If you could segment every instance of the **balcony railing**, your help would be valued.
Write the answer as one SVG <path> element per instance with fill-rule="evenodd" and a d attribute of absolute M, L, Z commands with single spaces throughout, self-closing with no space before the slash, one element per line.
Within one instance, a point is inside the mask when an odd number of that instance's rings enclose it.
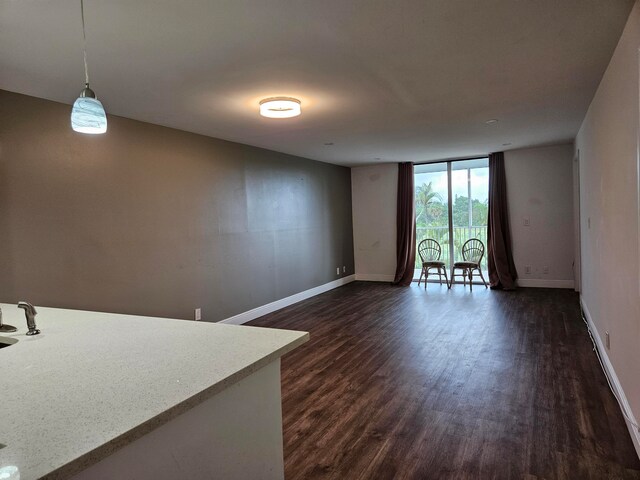
<path fill-rule="evenodd" d="M 461 253 L 462 245 L 468 240 L 472 238 L 477 238 L 482 241 L 485 246 L 485 257 L 481 260 L 482 269 L 486 271 L 486 258 L 487 230 L 486 226 L 467 226 L 463 227 L 453 227 L 454 251 L 454 261 L 461 261 L 462 257 Z M 441 227 L 416 227 L 416 245 L 426 238 L 430 238 L 439 242 L 442 250 L 441 260 L 447 265 L 447 269 L 450 269 L 449 240 L 449 228 L 445 226 Z M 419 256 L 416 250 L 416 269 L 421 269 L 421 264 Z"/>

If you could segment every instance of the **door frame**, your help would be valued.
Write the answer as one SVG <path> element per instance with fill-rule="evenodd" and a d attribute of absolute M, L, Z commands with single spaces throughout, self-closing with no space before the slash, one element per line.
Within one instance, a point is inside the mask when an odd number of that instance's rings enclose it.
<path fill-rule="evenodd" d="M 470 157 L 465 157 L 439 160 L 419 162 L 414 162 L 413 165 L 416 166 L 431 164 L 437 164 L 446 163 L 447 167 L 447 186 L 448 190 L 447 194 L 448 208 L 447 206 L 448 217 L 449 239 L 449 265 L 453 267 L 455 255 L 454 246 L 453 221 L 453 199 L 452 176 L 453 169 L 452 166 L 454 162 L 473 160 L 477 160 L 488 159 L 489 155 L 486 155 L 478 155 Z M 477 278 L 472 282 L 475 284 L 482 285 L 482 283 Z M 438 283 L 438 280 L 429 280 L 430 283 Z M 462 281 L 455 281 L 456 284 L 462 284 Z M 413 278 L 412 281 L 417 282 L 417 278 Z M 454 283 L 452 278 L 450 281 Z M 471 205 L 471 198 L 469 201 Z"/>

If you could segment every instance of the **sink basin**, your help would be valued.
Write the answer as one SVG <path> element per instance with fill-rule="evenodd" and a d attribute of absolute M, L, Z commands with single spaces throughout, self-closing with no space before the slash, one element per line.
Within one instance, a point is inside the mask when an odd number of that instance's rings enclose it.
<path fill-rule="evenodd" d="M 0 349 L 5 348 L 3 347 L 8 347 L 18 342 L 18 340 L 14 338 L 0 336 Z"/>

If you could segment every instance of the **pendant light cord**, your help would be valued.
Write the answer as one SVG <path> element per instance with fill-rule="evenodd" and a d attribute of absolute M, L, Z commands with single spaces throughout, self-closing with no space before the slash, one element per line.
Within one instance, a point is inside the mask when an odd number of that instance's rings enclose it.
<path fill-rule="evenodd" d="M 83 0 L 80 0 L 81 6 L 82 27 L 83 37 L 83 52 L 84 60 L 85 78 L 85 82 L 88 87 L 89 81 L 88 64 L 87 59 L 86 38 L 85 25 Z"/>

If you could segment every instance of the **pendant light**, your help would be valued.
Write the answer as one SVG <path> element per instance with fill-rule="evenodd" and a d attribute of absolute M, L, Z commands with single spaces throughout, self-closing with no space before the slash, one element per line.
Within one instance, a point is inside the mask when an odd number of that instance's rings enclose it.
<path fill-rule="evenodd" d="M 83 46 L 85 77 L 85 87 L 81 92 L 79 98 L 74 102 L 71 115 L 71 125 L 73 130 L 77 132 L 91 134 L 101 134 L 107 132 L 107 120 L 105 110 L 93 91 L 89 86 L 89 78 L 87 61 L 85 25 L 83 0 L 80 0 L 81 8 L 83 39 Z"/>

